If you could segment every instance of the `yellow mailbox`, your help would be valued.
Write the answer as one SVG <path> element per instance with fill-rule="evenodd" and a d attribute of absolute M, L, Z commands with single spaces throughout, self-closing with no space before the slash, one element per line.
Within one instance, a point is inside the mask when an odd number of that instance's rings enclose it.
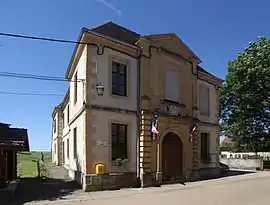
<path fill-rule="evenodd" d="M 95 167 L 96 169 L 96 174 L 104 174 L 105 170 L 105 168 L 104 164 L 100 163 L 98 165 L 97 163 Z"/>

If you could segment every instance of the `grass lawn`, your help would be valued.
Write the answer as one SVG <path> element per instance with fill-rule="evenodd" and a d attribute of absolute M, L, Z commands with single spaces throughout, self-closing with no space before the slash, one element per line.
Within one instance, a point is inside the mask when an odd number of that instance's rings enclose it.
<path fill-rule="evenodd" d="M 18 153 L 18 176 L 25 177 L 35 177 L 38 175 L 37 168 L 37 163 L 32 161 L 35 160 L 41 159 L 41 152 L 35 152 L 25 153 L 21 152 L 23 153 Z M 43 152 L 44 156 L 44 160 L 45 164 L 51 162 L 51 152 Z"/>

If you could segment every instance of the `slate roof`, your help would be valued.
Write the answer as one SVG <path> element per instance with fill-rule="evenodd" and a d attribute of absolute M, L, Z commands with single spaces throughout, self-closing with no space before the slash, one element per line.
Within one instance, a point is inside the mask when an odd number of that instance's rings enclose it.
<path fill-rule="evenodd" d="M 94 32 L 98 33 L 102 35 L 107 36 L 126 43 L 133 45 L 138 41 L 141 36 L 141 35 L 133 31 L 123 27 L 110 21 L 92 28 L 90 30 Z M 217 77 L 210 73 L 200 66 L 198 66 L 198 69 L 202 72 L 204 72 L 209 75 L 213 77 L 217 78 Z"/>
<path fill-rule="evenodd" d="M 123 42 L 133 45 L 139 40 L 140 36 L 141 35 L 137 33 L 121 26 L 110 21 L 106 23 L 95 27 L 91 28 L 91 31 L 98 33 L 105 36 L 110 37 Z"/>
<path fill-rule="evenodd" d="M 11 124 L 3 123 L 0 122 L 0 128 L 3 127 L 9 127 L 10 125 Z"/>
<path fill-rule="evenodd" d="M 14 149 L 17 151 L 29 151 L 29 143 L 27 129 L 17 128 L 10 128 L 9 126 L 4 128 L 2 127 L 0 130 L 0 149 L 3 148 L 10 149 Z"/>
<path fill-rule="evenodd" d="M 214 78 L 215 78 L 221 81 L 222 82 L 223 82 L 225 81 L 215 76 L 200 66 L 197 66 L 198 70 L 207 74 L 213 77 Z"/>
<path fill-rule="evenodd" d="M 141 36 L 141 35 L 131 30 L 112 22 L 113 21 L 110 21 L 103 24 L 87 29 L 98 34 L 112 38 L 116 40 L 121 41 L 128 44 L 133 45 L 138 41 Z M 66 77 L 68 77 L 68 73 L 70 69 L 71 65 L 71 63 L 73 60 L 77 49 L 79 44 L 77 44 L 75 48 L 69 64 L 69 66 L 66 73 Z M 223 80 L 218 78 L 212 74 L 208 72 L 204 69 L 202 67 L 198 66 L 198 69 L 203 72 L 207 73 L 207 74 L 220 80 L 223 81 Z M 84 29 L 88 30 L 86 29 L 88 28 L 83 28 L 79 37 L 78 41 L 80 41 L 83 33 L 86 31 Z"/>

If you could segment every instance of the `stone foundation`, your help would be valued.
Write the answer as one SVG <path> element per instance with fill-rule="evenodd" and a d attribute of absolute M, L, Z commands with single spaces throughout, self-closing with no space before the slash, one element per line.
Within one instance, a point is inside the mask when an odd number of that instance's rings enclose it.
<path fill-rule="evenodd" d="M 157 176 L 156 172 L 145 172 L 147 173 L 143 173 L 140 177 L 141 185 L 141 187 L 145 188 L 146 187 L 159 186 L 160 184 L 158 180 L 157 181 Z"/>
<path fill-rule="evenodd" d="M 100 175 L 95 174 L 89 175 L 85 175 L 78 173 L 75 174 L 77 180 L 75 181 L 79 182 L 81 176 L 83 190 L 87 192 L 91 191 L 114 190 L 124 188 L 147 187 L 159 186 L 162 184 L 181 182 L 193 181 L 209 179 L 216 178 L 220 176 L 220 168 L 204 168 L 191 172 L 189 177 L 184 177 L 180 181 L 162 182 L 162 173 L 150 172 L 145 173 L 140 176 L 140 179 L 137 177 L 135 172 L 119 173 L 100 174 Z"/>
<path fill-rule="evenodd" d="M 200 180 L 202 180 L 216 178 L 220 176 L 220 168 L 218 167 L 214 168 L 205 168 L 199 169 L 199 172 Z"/>
<path fill-rule="evenodd" d="M 140 183 L 139 180 L 134 172 L 131 172 L 127 173 L 116 173 L 102 174 L 98 175 L 96 174 L 83 176 L 83 190 L 87 192 L 90 191 L 112 190 L 114 190 L 122 188 L 129 188 L 140 187 Z"/>

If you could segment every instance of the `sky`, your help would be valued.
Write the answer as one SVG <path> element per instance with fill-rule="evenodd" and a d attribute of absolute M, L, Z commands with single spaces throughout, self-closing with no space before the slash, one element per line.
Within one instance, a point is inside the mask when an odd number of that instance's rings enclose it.
<path fill-rule="evenodd" d="M 0 32 L 7 33 L 12 33 L 70 40 L 77 40 L 81 28 L 86 27 L 90 28 L 108 21 L 112 21 L 123 26 L 142 34 L 164 33 L 173 32 L 177 34 L 202 61 L 202 66 L 217 76 L 224 79 L 227 74 L 227 62 L 236 58 L 238 53 L 248 46 L 248 42 L 256 40 L 258 36 L 265 36 L 269 37 L 270 33 L 268 10 L 270 4 L 269 0 L 186 0 L 168 0 L 164 1 L 144 0 L 41 0 L 1 0 L 0 9 Z M 6 122 L 15 127 L 23 127 L 28 129 L 29 137 L 32 150 L 51 150 L 52 122 L 51 116 L 54 106 L 60 103 L 66 91 L 68 84 L 64 82 L 43 81 L 5 77 L 0 77 L 0 122 Z M 0 72 L 14 72 L 32 74 L 64 77 L 75 45 L 9 38 L 0 36 Z M 55 96 L 30 96 L 1 94 L 1 92 L 12 92 L 58 94 Z"/>

